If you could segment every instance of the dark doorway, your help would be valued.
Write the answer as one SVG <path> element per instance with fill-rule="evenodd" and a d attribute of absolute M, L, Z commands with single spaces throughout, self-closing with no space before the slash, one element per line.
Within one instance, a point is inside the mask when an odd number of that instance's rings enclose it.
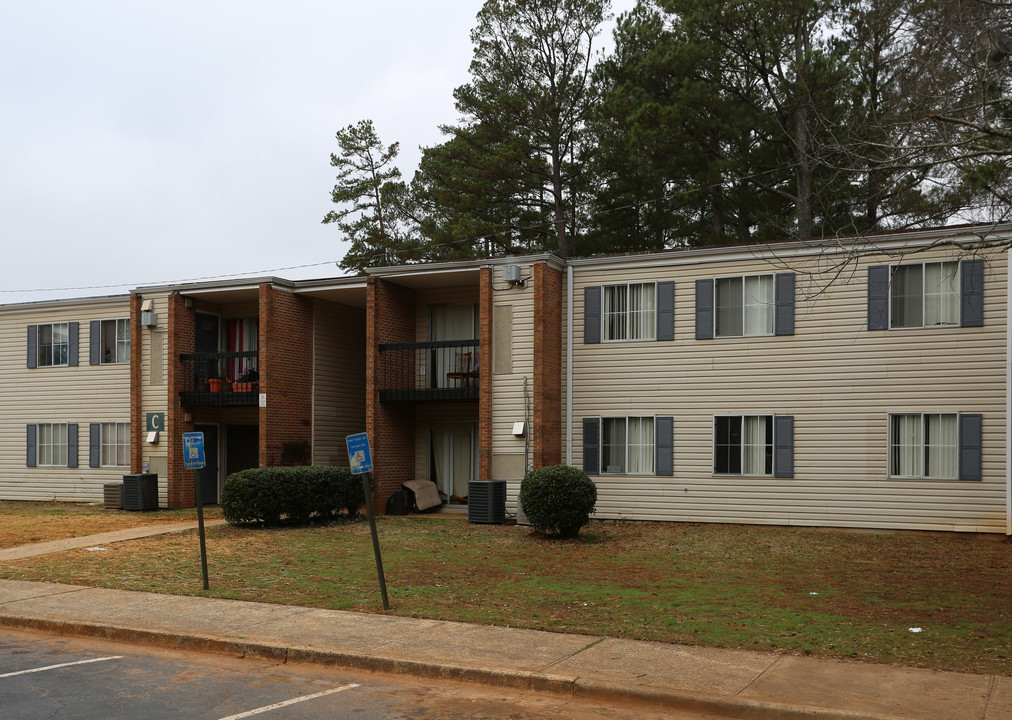
<path fill-rule="evenodd" d="M 195 319 L 196 324 L 195 333 L 195 352 L 201 353 L 206 352 L 219 352 L 219 319 L 215 316 L 199 313 L 197 313 Z"/>
<path fill-rule="evenodd" d="M 198 471 L 200 475 L 201 495 L 202 503 L 206 505 L 213 505 L 218 503 L 219 464 L 218 460 L 219 454 L 219 433 L 217 425 L 196 425 L 195 430 L 204 434 L 205 467 Z"/>
<path fill-rule="evenodd" d="M 226 476 L 250 468 L 259 467 L 258 425 L 228 425 L 226 432 Z"/>

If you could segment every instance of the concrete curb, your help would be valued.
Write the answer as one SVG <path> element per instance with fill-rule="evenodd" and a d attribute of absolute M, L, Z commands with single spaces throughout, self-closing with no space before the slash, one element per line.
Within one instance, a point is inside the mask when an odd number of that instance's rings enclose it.
<path fill-rule="evenodd" d="M 623 685 L 576 677 L 380 657 L 366 654 L 252 642 L 238 638 L 135 629 L 108 624 L 39 618 L 0 613 L 0 627 L 150 645 L 167 649 L 188 650 L 244 657 L 253 657 L 279 663 L 291 662 L 471 683 L 494 687 L 545 692 L 577 699 L 629 703 L 660 708 L 712 714 L 744 720 L 910 720 L 892 715 L 877 715 L 842 710 L 764 702 L 739 698 Z"/>

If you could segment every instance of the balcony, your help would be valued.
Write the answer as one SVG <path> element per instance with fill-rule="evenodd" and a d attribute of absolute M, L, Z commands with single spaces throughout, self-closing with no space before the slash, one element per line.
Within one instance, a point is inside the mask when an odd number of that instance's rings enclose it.
<path fill-rule="evenodd" d="M 180 393 L 181 406 L 259 406 L 258 365 L 258 350 L 246 351 L 180 354 L 180 358 L 184 371 L 184 386 Z"/>
<path fill-rule="evenodd" d="M 479 396 L 479 341 L 475 339 L 410 343 L 383 344 L 379 346 L 379 396 L 381 401 L 440 401 L 477 400 Z"/>

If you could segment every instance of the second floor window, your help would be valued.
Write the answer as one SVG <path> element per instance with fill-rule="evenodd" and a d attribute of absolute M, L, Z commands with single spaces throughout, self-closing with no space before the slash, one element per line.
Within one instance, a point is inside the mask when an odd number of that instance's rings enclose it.
<path fill-rule="evenodd" d="M 53 323 L 37 325 L 38 338 L 37 363 L 39 367 L 68 365 L 69 349 L 69 328 L 68 323 Z"/>
<path fill-rule="evenodd" d="M 901 265 L 893 268 L 890 296 L 891 303 L 890 318 L 892 328 L 911 328 L 960 325 L 959 262 L 930 262 L 921 264 Z"/>
<path fill-rule="evenodd" d="M 603 325 L 603 340 L 654 340 L 657 322 L 656 317 L 656 296 L 655 283 L 634 283 L 626 285 L 604 286 Z"/>
<path fill-rule="evenodd" d="M 101 363 L 125 363 L 130 361 L 130 328 L 128 319 L 101 320 Z"/>
<path fill-rule="evenodd" d="M 734 337 L 758 335 L 772 335 L 774 331 L 775 306 L 773 274 L 738 277 L 721 278 L 715 279 L 715 336 L 720 337 Z"/>

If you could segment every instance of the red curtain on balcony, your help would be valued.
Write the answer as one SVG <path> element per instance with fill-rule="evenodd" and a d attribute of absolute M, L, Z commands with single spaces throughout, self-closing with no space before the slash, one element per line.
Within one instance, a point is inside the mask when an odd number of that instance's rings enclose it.
<path fill-rule="evenodd" d="M 244 318 L 230 319 L 226 321 L 226 335 L 227 351 L 231 352 L 242 351 L 253 351 L 258 350 L 258 318 Z M 241 358 L 229 358 L 228 363 L 228 376 L 233 382 L 242 378 L 251 370 L 257 370 L 257 357 L 243 357 Z"/>

